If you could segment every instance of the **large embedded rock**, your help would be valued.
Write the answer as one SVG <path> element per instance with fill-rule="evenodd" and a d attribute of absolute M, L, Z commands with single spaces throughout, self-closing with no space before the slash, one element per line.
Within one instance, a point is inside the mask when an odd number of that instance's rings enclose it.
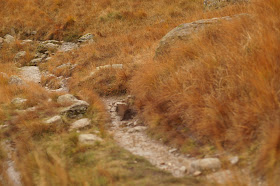
<path fill-rule="evenodd" d="M 20 68 L 20 76 L 25 80 L 31 82 L 40 83 L 41 81 L 41 73 L 38 67 L 34 66 L 27 66 Z"/>
<path fill-rule="evenodd" d="M 87 118 L 82 118 L 84 119 L 80 119 L 71 124 L 70 129 L 68 130 L 82 129 L 90 126 L 91 125 L 91 121 Z"/>
<path fill-rule="evenodd" d="M 99 142 L 103 141 L 101 138 L 93 134 L 83 134 L 79 135 L 79 142 L 85 144 L 94 144 L 95 142 Z"/>
<path fill-rule="evenodd" d="M 211 25 L 221 23 L 224 21 L 229 21 L 235 18 L 246 16 L 248 17 L 248 14 L 239 14 L 231 17 L 229 16 L 217 18 L 208 19 L 200 20 L 194 22 L 182 24 L 172 30 L 163 37 L 160 41 L 156 50 L 156 57 L 157 57 L 163 54 L 168 53 L 171 48 L 176 48 L 176 43 L 179 41 L 183 41 L 185 42 L 190 41 L 191 38 L 197 33 L 208 27 Z"/>
<path fill-rule="evenodd" d="M 76 118 L 80 117 L 84 114 L 85 114 L 89 106 L 90 105 L 86 102 L 81 100 L 78 100 L 77 102 L 70 106 L 66 108 L 62 109 L 61 114 L 62 115 L 64 115 L 68 117 L 69 118 Z"/>
<path fill-rule="evenodd" d="M 210 170 L 216 170 L 221 168 L 221 161 L 217 158 L 204 158 L 206 159 L 193 160 L 195 161 L 191 162 L 191 167 L 192 171 Z"/>
<path fill-rule="evenodd" d="M 58 97 L 57 102 L 60 104 L 65 104 L 74 103 L 78 101 L 79 101 L 76 97 L 70 94 L 64 94 L 66 95 L 62 95 Z"/>

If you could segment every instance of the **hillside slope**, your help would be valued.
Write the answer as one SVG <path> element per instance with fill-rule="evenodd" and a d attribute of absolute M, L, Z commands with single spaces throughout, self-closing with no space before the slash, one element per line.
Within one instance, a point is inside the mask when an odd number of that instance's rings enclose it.
<path fill-rule="evenodd" d="M 261 184 L 276 185 L 280 181 L 279 172 L 280 137 L 279 120 L 279 93 L 280 9 L 280 0 L 222 1 L 210 7 L 201 0 L 163 0 L 153 1 L 101 0 L 97 1 L 85 0 L 52 0 L 38 1 L 0 0 L 0 131 L 1 135 L 0 162 L 1 179 L 3 184 L 13 184 L 7 170 L 13 166 L 20 173 L 22 185 L 191 185 L 212 184 L 206 176 L 212 175 L 212 170 L 192 171 L 187 167 L 182 178 L 174 178 L 170 174 L 155 167 L 173 166 L 165 162 L 149 163 L 144 158 L 133 155 L 124 149 L 131 150 L 114 138 L 127 129 L 137 130 L 130 126 L 131 121 L 138 121 L 148 130 L 138 134 L 157 141 L 167 149 L 175 149 L 180 157 L 190 157 L 196 160 L 211 158 L 220 158 L 222 170 L 231 171 L 237 178 L 228 180 L 221 184 Z M 128 96 L 129 114 L 133 115 L 132 120 L 118 121 L 120 133 L 111 129 L 116 119 L 110 119 L 111 110 L 105 111 L 106 100 L 121 100 Z M 82 118 L 90 124 L 82 123 L 87 127 L 75 130 L 74 123 Z M 90 134 L 90 138 L 86 137 L 85 141 L 99 139 L 95 143 L 84 144 L 80 136 Z M 73 94 L 69 102 L 60 102 L 61 95 Z M 238 157 L 237 164 L 232 165 L 227 158 L 233 156 Z M 46 121 L 58 118 L 52 125 L 46 125 Z M 239 179 L 242 174 L 249 176 L 251 180 Z M 133 132 L 128 132 L 129 137 L 138 136 Z"/>

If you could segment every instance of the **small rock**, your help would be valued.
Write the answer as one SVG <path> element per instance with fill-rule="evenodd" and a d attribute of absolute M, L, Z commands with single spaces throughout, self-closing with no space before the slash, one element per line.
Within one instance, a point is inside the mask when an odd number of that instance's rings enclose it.
<path fill-rule="evenodd" d="M 37 33 L 37 31 L 33 31 L 32 30 L 31 35 L 36 35 Z"/>
<path fill-rule="evenodd" d="M 96 134 L 100 134 L 100 131 L 96 130 L 93 132 Z"/>
<path fill-rule="evenodd" d="M 183 166 L 178 170 L 184 173 L 186 172 L 187 168 L 184 166 Z"/>
<path fill-rule="evenodd" d="M 27 39 L 29 40 L 24 40 L 20 43 L 23 44 L 29 44 L 33 43 L 33 40 Z"/>
<path fill-rule="evenodd" d="M 61 116 L 57 115 L 45 121 L 44 123 L 48 124 L 61 123 L 62 123 L 62 119 Z"/>
<path fill-rule="evenodd" d="M 232 165 L 234 165 L 238 163 L 239 161 L 239 157 L 237 156 L 232 156 L 234 157 L 230 157 L 229 160 Z"/>
<path fill-rule="evenodd" d="M 61 41 L 53 40 L 45 40 L 47 41 L 43 41 L 42 44 L 46 44 L 51 43 L 51 44 L 60 45 L 61 43 Z"/>
<path fill-rule="evenodd" d="M 0 50 L 2 48 L 4 41 L 4 40 L 1 36 L 0 38 Z"/>
<path fill-rule="evenodd" d="M 18 107 L 22 107 L 26 104 L 27 100 L 28 99 L 18 98 L 14 98 L 11 102 L 14 106 Z"/>
<path fill-rule="evenodd" d="M 177 151 L 177 150 L 178 149 L 174 148 L 168 151 L 171 153 L 173 153 Z"/>
<path fill-rule="evenodd" d="M 116 108 L 115 107 L 111 107 L 110 110 L 110 112 L 116 112 Z"/>
<path fill-rule="evenodd" d="M 93 134 L 82 134 L 80 135 L 79 136 L 79 142 L 86 144 L 92 144 L 96 142 L 97 141 L 99 142 L 103 141 L 101 138 Z"/>
<path fill-rule="evenodd" d="M 58 51 L 63 52 L 65 52 L 73 50 L 78 48 L 78 45 L 75 43 L 68 42 L 64 42 L 59 48 Z"/>
<path fill-rule="evenodd" d="M 2 72 L 0 72 L 0 76 L 3 78 L 8 79 L 8 75 L 6 73 Z"/>
<path fill-rule="evenodd" d="M 15 42 L 15 38 L 12 36 L 8 34 L 4 36 L 4 41 L 9 44 L 10 43 Z"/>
<path fill-rule="evenodd" d="M 62 115 L 66 115 L 68 117 L 73 119 L 74 118 L 80 117 L 84 114 L 85 114 L 89 106 L 90 105 L 86 102 L 81 100 L 78 100 L 77 102 L 70 106 L 66 108 L 62 109 L 61 114 Z"/>
<path fill-rule="evenodd" d="M 77 129 L 81 129 L 87 127 L 91 125 L 91 121 L 87 118 L 82 118 L 84 119 L 80 119 L 71 124 L 70 129 L 71 130 Z"/>
<path fill-rule="evenodd" d="M 39 66 L 37 65 L 43 61 L 43 58 L 34 58 L 36 59 L 32 59 L 29 64 L 32 66 Z"/>
<path fill-rule="evenodd" d="M 123 64 L 114 64 L 113 63 L 112 68 L 117 69 L 123 69 Z"/>
<path fill-rule="evenodd" d="M 0 125 L 0 130 L 8 127 L 8 125 L 6 124 L 2 125 Z"/>
<path fill-rule="evenodd" d="M 126 119 L 126 115 L 129 113 L 129 109 L 128 104 L 121 102 L 117 102 L 116 105 L 116 112 L 117 112 L 121 119 L 122 120 Z"/>
<path fill-rule="evenodd" d="M 49 43 L 45 44 L 45 45 L 48 51 L 49 50 L 55 50 L 59 48 L 59 45 L 57 44 L 52 43 Z"/>
<path fill-rule="evenodd" d="M 26 54 L 26 52 L 25 51 L 21 51 L 19 52 L 15 55 L 14 60 L 16 61 L 25 56 Z"/>
<path fill-rule="evenodd" d="M 94 36 L 90 33 L 88 33 L 84 35 L 79 38 L 78 41 L 82 43 L 87 42 L 93 42 L 93 40 Z"/>
<path fill-rule="evenodd" d="M 191 163 L 191 168 L 195 171 L 200 170 L 198 171 L 203 170 L 213 170 L 221 168 L 221 161 L 217 158 L 204 158 L 206 159 L 195 160 L 192 162 Z"/>
<path fill-rule="evenodd" d="M 48 49 L 46 45 L 47 44 L 40 43 L 37 48 L 37 52 L 42 53 L 44 53 L 48 51 Z"/>
<path fill-rule="evenodd" d="M 79 101 L 76 97 L 70 94 L 64 94 L 66 95 L 62 95 L 58 97 L 57 102 L 60 104 L 74 103 L 78 101 Z"/>
<path fill-rule="evenodd" d="M 34 107 L 27 108 L 25 111 L 29 112 L 33 112 L 36 111 L 37 107 L 34 106 Z"/>
<path fill-rule="evenodd" d="M 22 85 L 24 84 L 23 80 L 17 76 L 13 75 L 14 76 L 11 76 L 8 82 L 9 84 Z"/>
<path fill-rule="evenodd" d="M 202 174 L 202 172 L 200 171 L 195 171 L 193 175 L 194 176 L 198 176 Z"/>
<path fill-rule="evenodd" d="M 139 132 L 143 131 L 147 129 L 147 127 L 142 126 L 139 126 L 132 128 L 127 131 L 128 133 L 132 133 Z"/>
<path fill-rule="evenodd" d="M 45 53 L 41 53 L 37 52 L 34 57 L 35 58 L 42 58 L 42 55 Z"/>
<path fill-rule="evenodd" d="M 102 66 L 96 67 L 96 70 L 107 69 L 111 68 L 113 66 L 109 65 L 104 65 Z"/>
<path fill-rule="evenodd" d="M 48 57 L 44 60 L 47 61 L 48 61 L 52 59 L 52 57 Z"/>

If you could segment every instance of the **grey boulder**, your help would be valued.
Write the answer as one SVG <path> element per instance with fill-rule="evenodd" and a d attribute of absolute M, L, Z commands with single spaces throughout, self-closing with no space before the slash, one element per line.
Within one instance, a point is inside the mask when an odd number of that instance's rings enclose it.
<path fill-rule="evenodd" d="M 86 102 L 81 100 L 79 100 L 73 104 L 72 105 L 61 110 L 61 115 L 64 115 L 69 118 L 74 119 L 72 118 L 77 118 L 82 116 L 86 113 L 89 106 L 90 105 Z"/>

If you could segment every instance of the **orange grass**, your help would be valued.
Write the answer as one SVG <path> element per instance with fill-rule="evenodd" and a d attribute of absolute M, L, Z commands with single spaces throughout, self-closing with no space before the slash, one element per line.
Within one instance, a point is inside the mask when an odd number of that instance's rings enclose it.
<path fill-rule="evenodd" d="M 197 148 L 203 144 L 213 144 L 222 149 L 246 149 L 257 144 L 261 146 L 254 151 L 253 158 L 261 157 L 256 164 L 260 173 L 269 173 L 274 175 L 278 173 L 276 168 L 279 164 L 279 136 L 278 131 L 279 127 L 279 92 L 280 70 L 279 61 L 280 37 L 279 0 L 263 1 L 254 1 L 248 12 L 249 17 L 227 22 L 217 26 L 212 26 L 194 36 L 189 42 L 180 44 L 160 61 L 151 61 L 144 65 L 136 74 L 130 83 L 132 94 L 136 96 L 136 101 L 139 111 L 147 123 L 155 133 L 162 132 L 169 141 L 182 145 L 188 145 L 190 141 L 195 141 Z"/>

